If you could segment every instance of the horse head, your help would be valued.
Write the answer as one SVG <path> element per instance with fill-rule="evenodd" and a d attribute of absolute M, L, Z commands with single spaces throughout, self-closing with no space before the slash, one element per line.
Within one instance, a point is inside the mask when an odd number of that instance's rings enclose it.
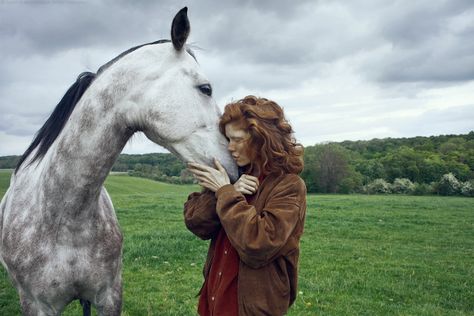
<path fill-rule="evenodd" d="M 171 41 L 163 40 L 135 47 L 119 56 L 99 69 L 95 84 L 103 86 L 102 98 L 114 105 L 118 114 L 129 128 L 134 131 L 141 131 L 152 141 L 164 147 L 176 155 L 184 162 L 196 162 L 214 166 L 213 158 L 218 158 L 234 181 L 237 177 L 237 168 L 227 149 L 227 139 L 219 132 L 218 125 L 220 111 L 212 95 L 212 86 L 201 70 L 193 53 L 185 44 L 190 31 L 190 26 L 185 7 L 178 12 L 173 20 L 171 30 Z"/>

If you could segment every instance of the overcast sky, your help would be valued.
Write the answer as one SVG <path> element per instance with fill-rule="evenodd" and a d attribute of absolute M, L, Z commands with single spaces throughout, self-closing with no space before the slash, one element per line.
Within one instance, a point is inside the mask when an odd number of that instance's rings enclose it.
<path fill-rule="evenodd" d="M 252 94 L 272 99 L 282 105 L 296 132 L 296 138 L 305 145 L 313 145 L 320 142 L 395 137 L 404 137 L 467 133 L 474 129 L 474 4 L 472 0 L 342 1 L 261 1 L 171 1 L 0 0 L 0 155 L 22 154 L 67 89 L 82 71 L 93 71 L 123 51 L 135 45 L 169 37 L 171 20 L 179 9 L 186 5 L 192 29 L 188 42 L 200 48 L 195 52 L 201 66 L 213 85 L 215 98 L 221 108 L 230 101 Z M 139 135 L 123 149 L 125 153 L 164 152 L 161 148 Z"/>

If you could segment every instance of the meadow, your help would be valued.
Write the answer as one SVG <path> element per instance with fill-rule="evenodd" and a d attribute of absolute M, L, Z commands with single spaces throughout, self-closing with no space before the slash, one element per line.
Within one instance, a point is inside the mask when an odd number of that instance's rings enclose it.
<path fill-rule="evenodd" d="M 356 195 L 308 195 L 308 208 L 305 230 L 301 243 L 300 280 L 298 297 L 288 315 L 474 315 L 474 199 L 457 197 L 381 195 L 376 196 Z M 188 194 L 200 189 L 193 185 L 172 185 L 124 175 L 110 175 L 105 184 L 112 198 L 124 236 L 123 267 L 124 288 L 123 315 L 195 315 L 196 299 L 202 280 L 202 266 L 209 242 L 200 240 L 187 231 L 183 223 L 182 208 Z M 0 315 L 20 315 L 18 297 L 4 269 L 0 266 Z M 0 171 L 0 197 L 4 194 L 9 182 L 10 171 Z M 68 307 L 63 315 L 83 315 L 76 301 Z"/>

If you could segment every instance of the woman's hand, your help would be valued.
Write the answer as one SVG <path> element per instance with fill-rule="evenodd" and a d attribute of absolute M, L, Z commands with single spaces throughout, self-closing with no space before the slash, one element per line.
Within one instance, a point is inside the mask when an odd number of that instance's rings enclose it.
<path fill-rule="evenodd" d="M 214 192 L 218 190 L 223 186 L 230 183 L 229 177 L 226 171 L 217 159 L 214 159 L 214 162 L 217 168 L 217 169 L 196 163 L 192 162 L 188 163 L 188 169 L 195 177 L 200 185 Z"/>
<path fill-rule="evenodd" d="M 243 194 L 250 195 L 254 195 L 257 190 L 259 186 L 259 182 L 258 178 L 250 175 L 244 174 L 243 174 L 234 185 L 234 188 L 239 192 Z"/>

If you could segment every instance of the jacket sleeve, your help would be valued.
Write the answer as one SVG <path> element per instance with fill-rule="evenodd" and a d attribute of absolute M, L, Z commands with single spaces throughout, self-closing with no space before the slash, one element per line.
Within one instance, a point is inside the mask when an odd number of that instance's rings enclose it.
<path fill-rule="evenodd" d="M 212 238 L 217 233 L 221 226 L 219 218 L 216 213 L 216 200 L 214 192 L 208 190 L 204 190 L 200 193 L 196 192 L 190 194 L 187 201 L 184 205 L 184 219 L 186 227 L 197 236 L 204 240 Z"/>
<path fill-rule="evenodd" d="M 286 175 L 272 190 L 269 195 L 262 211 L 258 214 L 255 207 L 247 203 L 246 198 L 231 185 L 227 185 L 221 188 L 216 192 L 217 202 L 217 213 L 229 239 L 239 254 L 241 260 L 252 268 L 259 268 L 270 262 L 286 244 L 305 210 L 301 210 L 306 198 L 306 188 L 303 180 L 296 175 Z"/>

